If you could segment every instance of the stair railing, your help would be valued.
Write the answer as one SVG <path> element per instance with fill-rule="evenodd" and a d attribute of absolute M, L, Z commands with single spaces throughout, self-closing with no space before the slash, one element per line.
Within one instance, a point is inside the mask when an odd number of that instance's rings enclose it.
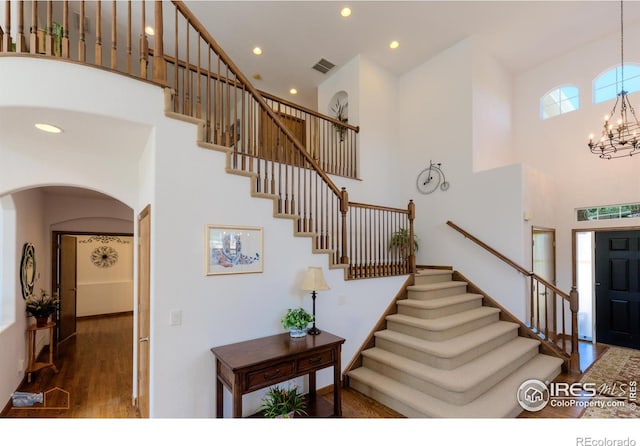
<path fill-rule="evenodd" d="M 526 277 L 529 281 L 529 327 L 541 341 L 553 346 L 566 357 L 570 371 L 580 373 L 580 367 L 578 343 L 578 324 L 577 320 L 578 308 L 578 293 L 574 285 L 568 294 L 538 275 L 526 269 L 457 225 L 448 220 L 446 224 Z M 571 332 L 570 337 L 570 345 L 567 346 L 567 315 L 570 315 Z"/>
<path fill-rule="evenodd" d="M 415 257 L 412 244 L 405 252 L 391 249 L 389 240 L 394 231 L 400 228 L 413 232 L 414 206 L 411 201 L 406 210 L 350 203 L 347 191 L 337 187 L 328 175 L 333 174 L 357 177 L 356 136 L 359 129 L 341 121 L 315 113 L 269 95 L 265 96 L 255 88 L 216 42 L 202 24 L 181 1 L 55 1 L 29 2 L 6 0 L 5 5 L 5 24 L 0 29 L 0 55 L 25 55 L 75 61 L 153 82 L 172 91 L 172 111 L 199 119 L 205 123 L 205 143 L 226 147 L 230 152 L 230 169 L 252 175 L 255 192 L 276 199 L 276 213 L 296 220 L 296 232 L 312 236 L 314 251 L 332 253 L 332 264 L 347 266 L 347 279 L 403 274 L 415 271 Z M 301 129 L 305 125 L 310 135 L 307 147 L 300 142 Z M 103 25 L 110 25 L 110 32 L 103 33 Z M 30 8 L 30 24 L 24 11 Z M 12 20 L 18 23 L 12 35 Z M 337 141 L 342 134 L 346 141 Z"/>

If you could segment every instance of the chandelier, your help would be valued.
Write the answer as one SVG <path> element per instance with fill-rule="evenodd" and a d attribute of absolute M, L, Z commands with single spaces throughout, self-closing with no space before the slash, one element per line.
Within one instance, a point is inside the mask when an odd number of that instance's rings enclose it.
<path fill-rule="evenodd" d="M 601 137 L 599 141 L 594 141 L 594 135 L 590 134 L 588 145 L 590 149 L 591 153 L 598 155 L 601 159 L 609 159 L 635 155 L 640 153 L 640 124 L 632 107 L 627 96 L 628 92 L 624 90 L 624 43 L 623 20 L 623 1 L 621 0 L 620 5 L 620 23 L 621 35 L 620 41 L 621 55 L 621 71 L 620 84 L 621 88 L 620 92 L 617 96 L 616 101 L 609 115 L 605 116 Z M 619 104 L 619 117 L 614 124 L 616 109 Z"/>

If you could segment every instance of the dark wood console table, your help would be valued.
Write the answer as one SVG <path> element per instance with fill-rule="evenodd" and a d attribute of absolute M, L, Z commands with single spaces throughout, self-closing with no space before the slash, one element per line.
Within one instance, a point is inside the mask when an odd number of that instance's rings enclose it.
<path fill-rule="evenodd" d="M 328 332 L 324 331 L 317 335 L 307 335 L 301 338 L 293 338 L 287 333 L 211 348 L 216 358 L 216 418 L 223 418 L 223 386 L 231 391 L 233 404 L 232 413 L 233 418 L 242 417 L 242 395 L 303 375 L 308 375 L 309 392 L 307 396 L 307 411 L 310 416 L 320 417 L 341 416 L 341 347 L 345 340 Z M 332 366 L 334 372 L 333 395 L 333 407 L 327 402 L 323 408 L 322 398 L 316 398 L 316 371 Z"/>

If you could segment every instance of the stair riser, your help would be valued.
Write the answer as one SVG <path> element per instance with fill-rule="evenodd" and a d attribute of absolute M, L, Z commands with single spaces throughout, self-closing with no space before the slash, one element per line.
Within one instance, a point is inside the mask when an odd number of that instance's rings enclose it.
<path fill-rule="evenodd" d="M 497 321 L 499 317 L 498 313 L 494 313 L 484 317 L 444 330 L 438 331 L 428 330 L 418 327 L 416 327 L 387 319 L 387 328 L 405 334 L 432 341 L 443 341 L 455 337 Z"/>
<path fill-rule="evenodd" d="M 425 414 L 415 409 L 408 405 L 401 402 L 389 394 L 381 391 L 367 384 L 362 382 L 355 378 L 350 378 L 349 383 L 350 387 L 379 402 L 401 414 L 409 418 L 426 418 Z"/>
<path fill-rule="evenodd" d="M 475 359 L 517 337 L 517 329 L 508 332 L 482 343 L 476 347 L 456 356 L 447 358 L 434 355 L 401 344 L 388 339 L 380 338 L 376 337 L 376 346 L 383 349 L 408 358 L 426 365 L 447 370 L 451 370 L 465 364 L 471 360 Z"/>
<path fill-rule="evenodd" d="M 464 284 L 459 286 L 454 286 L 446 288 L 431 290 L 413 290 L 409 289 L 407 295 L 409 299 L 414 299 L 423 300 L 434 299 L 451 296 L 463 294 L 467 292 L 467 288 Z"/>
<path fill-rule="evenodd" d="M 389 365 L 365 356 L 363 362 L 363 366 L 389 377 L 415 389 L 452 404 L 461 405 L 467 404 L 488 390 L 533 357 L 538 353 L 538 346 L 533 347 L 524 351 L 505 366 L 481 383 L 465 392 L 455 392 L 440 387 L 434 383 L 426 381 L 405 371 L 397 369 Z"/>
<path fill-rule="evenodd" d="M 398 305 L 398 313 L 401 314 L 424 319 L 432 319 L 452 315 L 460 312 L 474 309 L 482 306 L 482 299 L 480 298 L 475 300 L 451 305 L 445 307 L 430 309 L 425 309 L 402 305 Z"/>
<path fill-rule="evenodd" d="M 424 276 L 416 275 L 414 281 L 416 285 L 422 285 L 450 281 L 452 280 L 452 273 L 450 272 L 440 274 L 436 275 L 428 275 Z"/>

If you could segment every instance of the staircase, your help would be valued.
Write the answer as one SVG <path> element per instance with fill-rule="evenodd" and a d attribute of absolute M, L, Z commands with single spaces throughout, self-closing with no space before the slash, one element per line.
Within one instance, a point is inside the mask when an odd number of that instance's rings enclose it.
<path fill-rule="evenodd" d="M 362 351 L 362 366 L 347 373 L 349 386 L 408 417 L 472 418 L 477 417 L 516 417 L 522 410 L 516 398 L 517 388 L 527 379 L 553 380 L 560 372 L 564 360 L 539 353 L 539 340 L 518 336 L 519 324 L 500 319 L 500 309 L 483 305 L 483 295 L 467 292 L 467 282 L 452 279 L 453 270 L 420 270 L 415 275 L 415 284 L 407 288 L 408 298 L 397 302 L 397 313 L 386 316 L 386 329 L 375 332 L 375 347 Z"/>

